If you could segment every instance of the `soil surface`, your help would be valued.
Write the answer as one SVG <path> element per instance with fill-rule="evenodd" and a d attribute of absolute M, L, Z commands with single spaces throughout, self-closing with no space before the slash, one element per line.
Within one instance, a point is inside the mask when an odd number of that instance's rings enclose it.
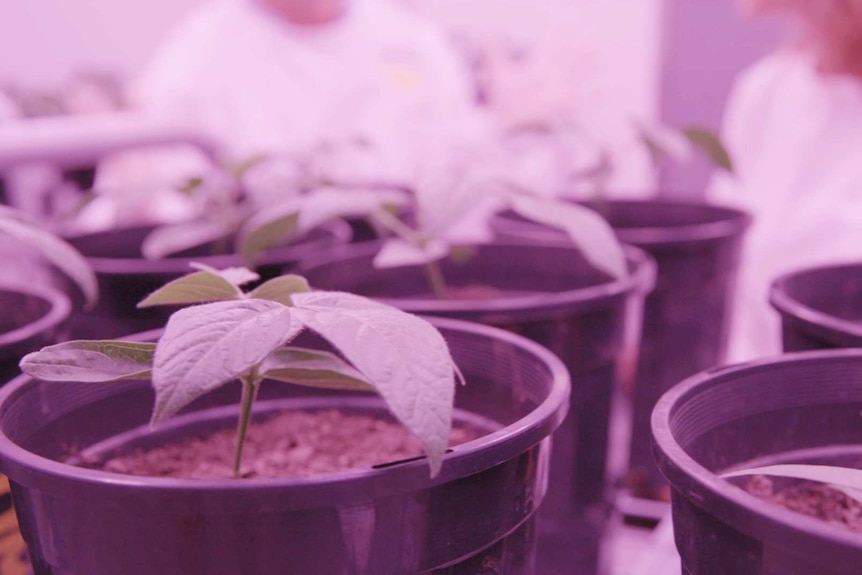
<path fill-rule="evenodd" d="M 777 504 L 789 509 L 835 524 L 843 526 L 852 530 L 862 532 L 862 504 L 858 501 L 845 494 L 826 485 L 813 482 L 804 482 L 784 489 L 776 490 L 772 479 L 764 476 L 753 476 L 745 487 L 748 492 L 760 498 Z"/>
<path fill-rule="evenodd" d="M 265 420 L 252 422 L 248 429 L 242 457 L 241 476 L 245 478 L 269 478 L 313 475 L 358 468 L 366 468 L 425 455 L 421 443 L 403 426 L 397 422 L 361 414 L 327 410 L 284 412 Z M 91 462 L 86 466 L 112 472 L 143 476 L 202 479 L 223 479 L 232 477 L 235 429 L 231 426 L 202 437 L 191 437 L 164 444 L 151 449 L 122 454 L 97 463 Z M 450 436 L 450 447 L 479 437 L 481 432 L 456 426 Z"/>

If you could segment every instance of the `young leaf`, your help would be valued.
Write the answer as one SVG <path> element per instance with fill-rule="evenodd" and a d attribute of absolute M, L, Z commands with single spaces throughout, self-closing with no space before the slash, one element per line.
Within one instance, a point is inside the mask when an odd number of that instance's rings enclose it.
<path fill-rule="evenodd" d="M 732 159 L 727 149 L 726 149 L 717 135 L 705 129 L 697 127 L 689 127 L 682 130 L 683 135 L 695 146 L 704 152 L 716 166 L 730 173 L 734 172 Z"/>
<path fill-rule="evenodd" d="M 238 288 L 246 284 L 260 280 L 259 274 L 245 267 L 232 267 L 217 269 L 211 266 L 197 262 L 190 262 L 190 267 L 199 271 L 207 272 L 222 278 Z"/>
<path fill-rule="evenodd" d="M 256 299 L 245 299 L 204 304 L 181 309 L 172 315 L 158 344 L 154 356 L 152 381 L 156 394 L 156 404 L 152 419 L 153 424 L 169 417 L 201 395 L 235 379 L 256 367 L 273 351 L 289 341 L 302 330 L 302 325 L 292 320 L 291 309 L 279 303 Z"/>
<path fill-rule="evenodd" d="M 407 203 L 407 193 L 397 189 L 354 188 L 348 190 L 330 187 L 325 187 L 314 190 L 302 198 L 299 220 L 299 233 L 305 233 L 330 221 L 350 217 L 362 217 L 384 210 L 395 210 Z"/>
<path fill-rule="evenodd" d="M 115 341 L 70 341 L 43 348 L 39 351 L 28 354 L 21 360 L 20 365 L 23 372 L 33 377 L 50 381 L 66 381 L 99 382 L 133 379 L 149 379 L 156 344 Z"/>
<path fill-rule="evenodd" d="M 524 195 L 510 197 L 510 205 L 513 210 L 527 219 L 563 230 L 592 265 L 616 278 L 624 277 L 628 273 L 623 249 L 612 228 L 600 215 L 593 210 L 570 202 L 538 198 Z"/>
<path fill-rule="evenodd" d="M 287 242 L 298 233 L 299 205 L 299 198 L 291 198 L 278 206 L 273 206 L 250 217 L 242 226 L 237 236 L 238 249 L 244 263 L 249 266 L 253 266 L 263 251 L 273 247 Z"/>
<path fill-rule="evenodd" d="M 321 388 L 367 391 L 374 391 L 374 387 L 366 381 L 365 377 L 352 366 L 334 354 L 328 352 L 299 348 L 283 347 L 271 353 L 263 362 L 259 370 L 262 378 L 273 379 L 290 383 Z"/>
<path fill-rule="evenodd" d="M 86 307 L 92 307 L 98 298 L 98 282 L 95 274 L 84 256 L 68 243 L 34 224 L 16 215 L 10 216 L 11 209 L 0 211 L 0 232 L 4 233 L 35 249 L 47 260 L 63 272 L 77 284 L 83 294 Z"/>
<path fill-rule="evenodd" d="M 448 254 L 449 247 L 442 239 L 430 240 L 421 246 L 399 238 L 392 238 L 385 241 L 373 260 L 373 266 L 379 269 L 412 265 L 423 265 L 443 258 Z"/>
<path fill-rule="evenodd" d="M 338 292 L 309 292 L 294 295 L 293 315 L 298 321 L 327 339 L 354 366 L 359 370 L 381 395 L 394 415 L 424 443 L 433 476 L 438 472 L 447 446 L 451 423 L 451 409 L 455 389 L 454 364 L 443 336 L 426 320 L 356 295 Z"/>
<path fill-rule="evenodd" d="M 274 278 L 262 284 L 247 294 L 247 297 L 252 298 L 268 300 L 278 302 L 291 307 L 293 303 L 291 296 L 296 293 L 309 292 L 310 288 L 307 281 L 301 276 L 291 274 Z"/>
<path fill-rule="evenodd" d="M 861 502 L 862 492 L 862 470 L 837 466 L 806 464 L 777 464 L 740 470 L 724 473 L 721 477 L 728 478 L 755 475 L 767 475 L 813 481 L 826 484 Z"/>
<path fill-rule="evenodd" d="M 228 237 L 233 231 L 235 223 L 212 219 L 206 220 L 197 220 L 159 226 L 147 235 L 141 246 L 142 255 L 147 259 L 154 260 L 165 258 L 170 255 Z"/>
<path fill-rule="evenodd" d="M 137 304 L 137 308 L 143 308 L 164 305 L 190 304 L 239 299 L 243 294 L 235 285 L 218 275 L 203 271 L 198 271 L 171 281 L 155 291 Z"/>

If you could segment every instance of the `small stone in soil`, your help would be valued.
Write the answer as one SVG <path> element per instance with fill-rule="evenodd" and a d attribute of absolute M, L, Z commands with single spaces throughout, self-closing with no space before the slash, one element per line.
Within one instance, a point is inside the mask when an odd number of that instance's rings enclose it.
<path fill-rule="evenodd" d="M 356 413 L 328 410 L 315 412 L 301 411 L 284 412 L 267 419 L 251 422 L 243 449 L 241 476 L 245 478 L 267 478 L 307 476 L 359 468 L 370 468 L 375 465 L 422 456 L 424 452 L 420 441 L 402 425 L 393 421 Z M 220 479 L 232 477 L 235 429 L 230 427 L 203 437 L 190 438 L 164 444 L 148 450 L 138 450 L 107 459 L 100 465 L 87 465 L 111 472 L 143 476 L 201 479 Z M 465 427 L 454 427 L 450 436 L 450 447 L 479 437 L 481 433 Z"/>

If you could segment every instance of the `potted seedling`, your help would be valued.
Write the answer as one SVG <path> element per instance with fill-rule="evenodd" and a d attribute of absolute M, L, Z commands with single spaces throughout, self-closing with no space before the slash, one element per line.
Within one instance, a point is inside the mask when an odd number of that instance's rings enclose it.
<path fill-rule="evenodd" d="M 862 553 L 862 539 L 859 535 L 859 470 L 862 465 L 862 422 L 859 415 L 862 408 L 862 350 L 852 349 L 799 352 L 701 373 L 670 389 L 657 404 L 652 421 L 656 460 L 671 484 L 675 538 L 685 574 L 709 573 L 753 575 L 851 574 L 857 572 Z"/>
<path fill-rule="evenodd" d="M 192 260 L 217 268 L 243 265 L 254 269 L 266 280 L 289 269 L 308 254 L 349 240 L 351 231 L 334 217 L 327 217 L 325 225 L 306 225 L 307 216 L 319 206 L 332 206 L 342 218 L 375 208 L 386 209 L 398 200 L 398 191 L 379 188 L 353 190 L 334 203 L 330 201 L 333 187 L 320 177 L 315 179 L 298 168 L 298 175 L 283 167 L 292 165 L 286 158 L 251 158 L 237 166 L 215 166 L 202 177 L 189 180 L 178 193 L 186 197 L 196 215 L 181 222 L 139 225 L 70 236 L 68 240 L 85 254 L 98 275 L 104 296 L 95 310 L 76 318 L 73 332 L 76 337 L 114 337 L 162 326 L 173 307 L 141 313 L 134 307 L 137 302 L 159 286 L 184 274 Z M 282 217 L 278 226 L 263 226 L 255 223 L 272 212 Z M 257 231 L 251 238 L 241 231 L 250 226 Z M 300 222 L 298 213 L 300 204 L 306 213 Z"/>
<path fill-rule="evenodd" d="M 54 270 L 59 270 L 75 284 L 85 305 L 93 305 L 98 297 L 98 288 L 95 276 L 83 256 L 62 240 L 19 211 L 0 205 L 0 237 L 4 276 L 0 291 L 0 383 L 4 383 L 20 373 L 18 363 L 24 355 L 41 347 L 64 339 L 68 334 L 70 316 L 73 310 L 71 297 L 56 284 Z M 13 570 L 19 566 L 23 545 L 8 495 L 8 484 L 4 477 L 0 483 L 0 519 L 6 527 L 3 533 L 3 570 Z"/>
<path fill-rule="evenodd" d="M 550 433 L 565 416 L 569 386 L 564 366 L 553 355 L 533 343 L 503 331 L 455 321 L 422 319 L 380 303 L 347 293 L 310 291 L 300 276 L 280 276 L 244 293 L 239 287 L 256 277 L 246 269 L 215 270 L 204 267 L 155 291 L 141 305 L 192 304 L 174 313 L 154 344 L 143 335 L 132 341 L 74 341 L 43 349 L 21 361 L 26 373 L 0 393 L 0 468 L 10 476 L 16 507 L 36 573 L 217 574 L 478 573 L 487 568 L 518 575 L 532 573 L 535 510 L 544 495 Z M 121 457 L 152 453 L 176 440 L 187 442 L 186 455 L 204 453 L 203 478 L 137 475 L 138 465 Z M 262 427 L 282 417 L 315 418 L 304 433 Z M 212 456 L 204 445 L 224 428 L 235 428 L 237 440 Z M 401 443 L 395 419 L 419 438 L 418 445 L 386 454 L 386 446 Z M 308 461 L 303 476 L 268 476 L 270 469 Z M 336 467 L 315 474 L 316 450 L 324 453 L 330 444 Z M 347 420 L 372 417 L 371 429 L 383 432 L 370 436 Z M 447 450 L 452 421 L 468 440 Z M 358 451 L 331 442 L 358 443 Z M 365 453 L 383 450 L 383 461 Z M 467 384 L 456 387 L 456 374 Z"/>
<path fill-rule="evenodd" d="M 379 226 L 393 233 L 385 240 L 341 247 L 304 262 L 299 269 L 315 288 L 342 289 L 367 296 L 415 313 L 452 317 L 505 328 L 527 337 L 553 351 L 563 360 L 573 380 L 572 416 L 554 436 L 554 450 L 547 505 L 541 510 L 539 526 L 539 572 L 600 572 L 600 554 L 618 466 L 614 465 L 627 441 L 625 416 L 611 424 L 611 418 L 620 412 L 615 402 L 622 387 L 631 385 L 637 354 L 641 307 L 645 293 L 651 289 L 654 269 L 650 259 L 637 249 L 623 249 L 600 216 L 588 208 L 530 196 L 508 187 L 487 187 L 456 172 L 442 184 L 418 184 L 410 221 L 387 213 L 376 216 Z M 516 209 L 525 216 L 563 226 L 579 243 L 563 242 L 551 246 L 532 243 L 481 241 L 490 214 L 505 208 Z M 611 429 L 620 438 L 610 439 Z"/>
<path fill-rule="evenodd" d="M 52 266 L 69 278 L 86 306 L 94 305 L 99 295 L 96 278 L 83 256 L 68 244 L 17 210 L 0 205 L 0 236 L 7 241 L 3 245 L 4 277 L 0 291 L 0 307 L 3 311 L 0 332 L 0 376 L 4 382 L 18 373 L 18 362 L 24 354 L 63 338 L 67 331 L 72 305 L 70 297 L 53 282 Z"/>
<path fill-rule="evenodd" d="M 559 195 L 592 207 L 602 213 L 621 241 L 645 250 L 657 261 L 656 287 L 646 298 L 637 381 L 632 391 L 634 395 L 633 430 L 627 484 L 635 499 L 628 501 L 627 513 L 649 517 L 655 505 L 639 505 L 641 498 L 667 500 L 666 483 L 652 461 L 649 439 L 649 424 L 652 408 L 663 392 L 682 379 L 709 367 L 723 363 L 726 357 L 733 292 L 739 267 L 743 236 L 751 221 L 749 215 L 737 209 L 700 200 L 670 200 L 657 197 L 619 199 L 608 193 L 609 181 L 621 159 L 594 142 L 588 142 L 596 157 L 591 165 L 576 167 L 566 176 L 570 190 L 559 190 Z M 715 135 L 699 127 L 673 128 L 635 124 L 633 128 L 632 150 L 648 152 L 656 168 L 670 159 L 681 161 L 698 149 L 719 169 L 732 173 L 732 160 Z M 501 237 L 556 242 L 566 237 L 554 228 L 536 226 L 511 212 L 501 214 L 493 220 L 493 227 Z M 571 156 L 575 147 L 568 140 L 583 144 L 585 137 L 577 127 L 564 124 L 542 127 L 546 138 Z"/>

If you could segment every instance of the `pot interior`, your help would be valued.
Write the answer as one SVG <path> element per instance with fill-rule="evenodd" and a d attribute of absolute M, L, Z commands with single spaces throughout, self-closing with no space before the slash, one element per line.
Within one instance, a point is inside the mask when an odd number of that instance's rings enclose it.
<path fill-rule="evenodd" d="M 769 302 L 779 311 L 787 328 L 799 330 L 813 338 L 807 348 L 862 346 L 862 265 L 854 264 L 821 267 L 793 272 L 779 278 L 772 285 Z M 785 333 L 785 346 L 789 343 Z"/>
<path fill-rule="evenodd" d="M 491 459 L 504 460 L 541 441 L 561 422 L 567 407 L 568 377 L 562 364 L 547 351 L 525 340 L 498 330 L 435 318 L 468 384 L 457 388 L 456 403 L 460 420 L 490 433 L 501 446 Z M 0 440 L 5 439 L 29 453 L 18 453 L 22 462 L 41 468 L 48 460 L 63 461 L 98 444 L 113 446 L 123 442 L 116 437 L 130 433 L 134 440 L 141 443 L 140 429 L 148 428 L 154 396 L 148 381 L 111 383 L 57 382 L 32 381 L 23 376 L 12 384 L 0 409 Z M 355 409 L 380 409 L 380 403 L 374 394 L 327 391 L 268 381 L 261 385 L 257 407 L 265 411 L 282 402 L 311 406 L 330 405 L 343 399 Z M 197 427 L 236 417 L 241 388 L 236 381 L 204 396 L 184 411 L 187 420 Z M 324 347 L 319 339 L 306 331 L 298 345 Z M 427 480 L 427 467 L 421 464 L 407 464 L 423 479 Z M 13 477 L 17 464 L 7 460 L 4 471 Z M 517 435 L 507 429 L 514 425 L 520 427 Z M 214 414 L 200 415 L 204 410 L 216 410 Z M 473 441 L 461 446 L 468 450 Z"/>
<path fill-rule="evenodd" d="M 788 453 L 856 449 L 862 442 L 862 385 L 862 355 L 846 350 L 835 355 L 825 352 L 787 356 L 791 359 L 740 366 L 693 378 L 696 382 L 678 389 L 664 397 L 654 413 L 653 425 L 660 447 L 677 448 L 714 474 L 736 467 L 744 467 L 770 460 L 786 460 Z"/>

